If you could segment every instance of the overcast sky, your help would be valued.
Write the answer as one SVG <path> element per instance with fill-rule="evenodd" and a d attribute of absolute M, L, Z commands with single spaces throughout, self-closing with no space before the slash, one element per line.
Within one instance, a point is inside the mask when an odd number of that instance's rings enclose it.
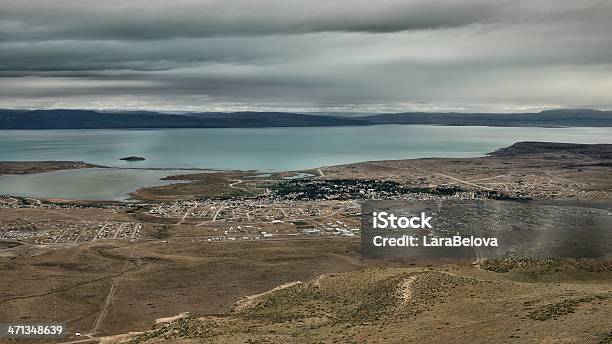
<path fill-rule="evenodd" d="M 561 0 L 494 1 L 490 0 L 248 0 L 174 1 L 144 0 L 56 0 L 50 1 L 0 0 L 0 108 L 62 108 L 141 109 L 189 111 L 281 110 L 294 111 L 478 111 L 509 112 L 571 107 L 612 109 L 612 0 L 565 1 Z"/>

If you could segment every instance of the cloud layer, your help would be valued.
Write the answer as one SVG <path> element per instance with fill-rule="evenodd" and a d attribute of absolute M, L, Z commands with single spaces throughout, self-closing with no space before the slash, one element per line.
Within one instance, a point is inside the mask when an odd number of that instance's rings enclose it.
<path fill-rule="evenodd" d="M 552 0 L 529 1 L 483 0 L 447 1 L 436 0 L 326 1 L 271 0 L 249 1 L 143 1 L 0 1 L 0 107 L 26 108 L 53 107 L 90 108 L 134 108 L 187 111 L 204 110 L 400 111 L 407 110 L 444 111 L 512 111 L 564 107 L 612 108 L 612 2 L 601 0 L 572 1 Z"/>

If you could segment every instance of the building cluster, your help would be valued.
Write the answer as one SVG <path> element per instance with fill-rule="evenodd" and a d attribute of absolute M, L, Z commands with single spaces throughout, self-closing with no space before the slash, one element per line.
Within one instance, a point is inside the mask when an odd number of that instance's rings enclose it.
<path fill-rule="evenodd" d="M 342 221 L 337 220 L 333 222 L 327 222 L 322 224 L 317 228 L 308 228 L 302 229 L 302 232 L 306 234 L 313 234 L 324 235 L 326 234 L 335 236 L 356 237 L 360 232 L 359 226 L 350 226 L 346 223 Z"/>
<path fill-rule="evenodd" d="M 457 186 L 419 187 L 406 186 L 400 182 L 393 180 L 340 179 L 332 180 L 299 180 L 284 182 L 274 191 L 272 198 L 285 201 L 290 200 L 360 200 L 364 199 L 383 200 L 415 200 L 462 199 L 485 198 L 495 198 L 500 197 L 500 193 L 480 190 L 476 191 L 464 190 Z"/>
<path fill-rule="evenodd" d="M 136 239 L 142 237 L 142 224 L 137 222 L 105 222 L 84 220 L 80 221 L 69 221 L 47 220 L 44 219 L 37 221 L 17 219 L 10 221 L 0 221 L 0 240 L 20 241 L 38 244 L 50 244 L 79 243 L 91 242 L 96 240 L 113 239 Z"/>

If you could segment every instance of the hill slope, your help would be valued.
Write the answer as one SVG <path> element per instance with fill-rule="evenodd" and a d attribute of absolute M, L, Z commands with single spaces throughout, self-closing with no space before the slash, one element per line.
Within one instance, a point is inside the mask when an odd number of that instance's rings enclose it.
<path fill-rule="evenodd" d="M 159 329 L 122 340 L 109 340 L 102 343 L 126 342 L 131 343 L 334 343 L 507 343 L 563 342 L 598 343 L 610 339 L 608 316 L 612 310 L 612 294 L 610 290 L 611 264 L 607 261 L 585 260 L 555 261 L 504 261 L 489 261 L 480 269 L 456 266 L 432 268 L 388 268 L 322 275 L 310 281 L 290 283 L 267 292 L 240 300 L 231 312 L 219 315 L 187 316 Z"/>

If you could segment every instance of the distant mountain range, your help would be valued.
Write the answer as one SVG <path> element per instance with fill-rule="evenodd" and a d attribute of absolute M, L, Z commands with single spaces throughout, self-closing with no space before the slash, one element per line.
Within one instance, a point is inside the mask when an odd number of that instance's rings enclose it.
<path fill-rule="evenodd" d="M 428 113 L 420 112 L 377 114 L 361 116 L 323 115 L 277 112 L 239 112 L 227 113 L 211 112 L 175 114 L 141 111 L 109 112 L 86 110 L 16 110 L 0 109 L 0 129 L 99 129 L 122 128 L 241 128 L 264 127 L 308 127 L 331 126 L 358 126 L 388 124 L 407 124 L 465 126 L 532 127 L 566 127 L 573 126 L 596 127 L 612 127 L 612 111 L 603 111 L 584 109 L 550 110 L 536 113 Z"/>

